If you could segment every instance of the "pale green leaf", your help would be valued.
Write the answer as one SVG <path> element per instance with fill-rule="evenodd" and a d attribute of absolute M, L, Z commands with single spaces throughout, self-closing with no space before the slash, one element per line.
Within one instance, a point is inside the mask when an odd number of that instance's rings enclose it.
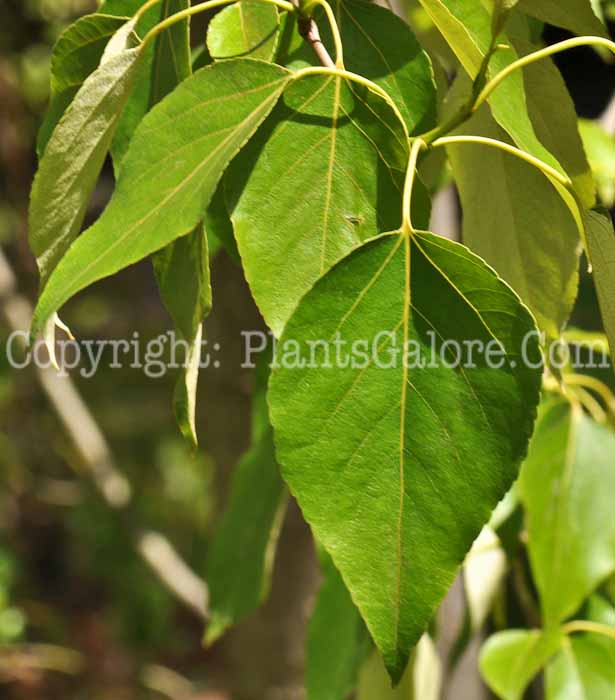
<path fill-rule="evenodd" d="M 420 133 L 434 127 L 436 118 L 436 92 L 431 61 L 406 23 L 390 11 L 373 3 L 360 0 L 335 0 L 332 4 L 338 21 L 345 51 L 345 64 L 348 69 L 372 80 L 388 92 L 398 106 L 410 133 Z M 333 44 L 329 27 L 319 8 L 315 12 L 322 38 L 326 45 L 332 49 Z M 298 49 L 290 54 L 289 61 L 309 62 L 312 58 L 310 47 L 301 41 Z"/>
<path fill-rule="evenodd" d="M 588 601 L 585 616 L 588 620 L 612 627 L 615 631 L 615 607 L 604 597 L 600 594 L 593 594 Z"/>
<path fill-rule="evenodd" d="M 583 213 L 588 250 L 588 255 L 593 271 L 593 277 L 597 292 L 604 328 L 609 341 L 611 356 L 615 366 L 615 232 L 610 214 L 605 211 L 592 211 Z"/>
<path fill-rule="evenodd" d="M 368 635 L 362 620 L 339 573 L 328 555 L 321 556 L 324 580 L 319 592 L 315 609 L 309 622 L 307 638 L 306 683 L 307 700 L 343 700 L 356 688 L 360 666 L 370 648 Z"/>
<path fill-rule="evenodd" d="M 289 78 L 289 73 L 283 68 L 262 62 L 245 59 L 218 63 L 203 69 L 187 80 L 146 116 L 134 137 L 112 200 L 98 221 L 76 240 L 52 276 L 40 299 L 35 316 L 34 327 L 39 326 L 70 297 L 93 282 L 110 275 L 164 247 L 176 239 L 191 232 L 199 222 L 227 165 L 272 109 Z"/>
<path fill-rule="evenodd" d="M 532 311 L 540 328 L 551 339 L 557 339 L 569 318 L 577 295 L 579 259 L 578 252 L 579 235 L 576 223 L 567 207 L 549 180 L 539 170 L 515 157 L 497 149 L 488 148 L 483 145 L 464 144 L 448 148 L 454 176 L 460 194 L 463 211 L 463 241 L 475 252 L 486 260 L 515 290 Z M 487 107 L 483 106 L 461 129 L 465 133 L 507 141 L 507 136 L 492 118 Z"/>
<path fill-rule="evenodd" d="M 281 469 L 316 536 L 331 555 L 384 658 L 392 677 L 399 681 L 412 647 L 417 643 L 481 529 L 516 478 L 533 426 L 541 372 L 520 361 L 523 340 L 534 327 L 531 317 L 508 286 L 465 247 L 422 231 L 410 237 L 390 233 L 361 245 L 321 278 L 302 300 L 281 337 L 270 387 L 270 405 Z M 490 367 L 484 353 L 454 370 L 456 353 L 445 342 L 481 341 L 500 351 L 501 369 Z M 540 366 L 539 351 L 534 337 L 525 340 L 525 360 Z M 409 363 L 402 362 L 407 339 Z"/>
<path fill-rule="evenodd" d="M 579 127 L 582 139 L 597 186 L 601 201 L 605 207 L 610 208 L 615 204 L 615 138 L 610 134 L 597 122 L 589 120 L 579 120 Z"/>
<path fill-rule="evenodd" d="M 271 329 L 278 335 L 301 297 L 330 266 L 360 242 L 378 233 L 399 227 L 401 217 L 401 193 L 408 147 L 402 127 L 385 101 L 370 90 L 334 76 L 310 76 L 290 85 L 277 108 L 249 146 L 234 163 L 225 182 L 227 199 L 246 276 L 257 304 Z M 426 227 L 429 215 L 425 192 L 417 200 L 416 223 Z"/>
<path fill-rule="evenodd" d="M 538 630 L 509 630 L 495 634 L 489 638 L 482 648 L 480 658 L 480 672 L 489 686 L 501 700 L 521 700 L 526 688 L 532 680 L 545 666 L 549 660 L 558 650 L 562 641 L 561 633 L 557 630 L 549 634 Z"/>
<path fill-rule="evenodd" d="M 252 446 L 239 464 L 233 477 L 228 505 L 213 539 L 208 557 L 206 578 L 210 589 L 209 618 L 205 639 L 209 645 L 217 640 L 228 628 L 254 611 L 268 595 L 271 575 L 279 532 L 288 499 L 276 460 L 271 427 L 269 423 L 266 399 L 266 371 L 260 366 L 252 410 Z"/>
<path fill-rule="evenodd" d="M 595 423 L 578 408 L 572 407 L 566 402 L 553 400 L 543 406 L 528 456 L 521 473 L 521 495 L 526 511 L 530 559 L 546 624 L 556 624 L 573 614 L 596 587 L 615 570 L 615 513 L 611 496 L 615 491 L 615 471 L 612 464 L 615 451 L 615 432 Z"/>
<path fill-rule="evenodd" d="M 209 25 L 207 36 L 207 46 L 211 57 L 215 60 L 243 57 L 249 56 L 269 61 L 273 59 L 277 47 L 279 24 L 279 15 L 275 6 L 254 0 L 241 0 L 235 4 L 225 8 L 215 16 Z"/>
<path fill-rule="evenodd" d="M 518 7 L 524 12 L 546 23 L 561 27 L 577 35 L 591 35 L 609 38 L 607 29 L 594 12 L 590 0 L 520 0 Z"/>
<path fill-rule="evenodd" d="M 546 677 L 546 700 L 609 700 L 615 692 L 615 641 L 593 635 L 583 635 L 566 641 L 561 652 L 548 667 Z"/>
<path fill-rule="evenodd" d="M 439 700 L 442 686 L 442 667 L 436 647 L 428 635 L 423 635 L 411 657 L 409 664 L 399 685 L 395 688 L 391 688 L 391 682 L 380 655 L 376 651 L 366 663 L 361 672 L 357 696 L 357 700 Z"/>
<path fill-rule="evenodd" d="M 37 260 L 41 275 L 41 287 L 45 286 L 50 275 L 79 232 L 92 194 L 117 126 L 122 109 L 128 98 L 139 63 L 140 48 L 128 48 L 132 31 L 132 22 L 125 25 L 118 33 L 126 48 L 113 55 L 106 54 L 100 66 L 84 83 L 51 136 L 40 164 L 32 189 L 29 216 L 29 244 Z"/>

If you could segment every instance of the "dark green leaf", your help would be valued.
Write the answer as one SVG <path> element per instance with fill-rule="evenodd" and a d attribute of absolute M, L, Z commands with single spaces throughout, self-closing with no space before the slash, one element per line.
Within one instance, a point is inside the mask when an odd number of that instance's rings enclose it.
<path fill-rule="evenodd" d="M 53 133 L 44 153 L 32 188 L 29 217 L 30 246 L 37 259 L 41 275 L 41 287 L 45 286 L 50 275 L 79 232 L 91 196 L 118 124 L 122 108 L 126 104 L 139 64 L 140 48 L 122 48 L 110 56 L 111 45 L 103 58 L 100 66 L 85 82 Z M 118 46 L 129 45 L 133 25 L 130 21 L 116 35 Z"/>
<path fill-rule="evenodd" d="M 270 388 L 270 405 L 281 469 L 316 536 L 332 556 L 395 680 L 400 680 L 411 649 L 422 634 L 470 548 L 495 507 L 512 485 L 532 431 L 541 373 L 520 361 L 523 341 L 535 325 L 513 292 L 478 258 L 462 246 L 425 232 L 406 236 L 388 233 L 361 246 L 327 273 L 302 300 L 281 338 Z M 485 354 L 464 363 L 444 340 L 461 344 L 477 340 L 500 350 L 502 369 L 488 368 Z M 525 359 L 540 365 L 538 345 L 532 337 L 526 340 Z M 409 363 L 402 362 L 407 339 Z M 340 360 L 336 360 L 336 344 L 342 343 Z M 347 362 L 351 349 L 355 362 Z"/>
<path fill-rule="evenodd" d="M 523 467 L 520 482 L 522 499 L 526 509 L 530 559 L 535 580 L 539 591 L 546 625 L 554 625 L 572 615 L 600 582 L 615 570 L 615 520 L 613 516 L 612 495 L 615 491 L 615 471 L 612 464 L 615 451 L 615 434 L 607 428 L 596 424 L 579 409 L 565 402 L 552 400 L 543 406 L 527 459 Z"/>
<path fill-rule="evenodd" d="M 393 229 L 400 225 L 401 193 L 407 153 L 407 139 L 392 110 L 383 99 L 371 91 L 334 76 L 313 76 L 303 78 L 290 86 L 277 108 L 250 145 L 233 164 L 225 183 L 231 216 L 246 275 L 257 303 L 268 324 L 278 336 L 299 300 L 321 274 L 359 242 L 380 232 Z M 429 215 L 427 198 L 424 194 L 417 202 L 416 222 L 426 227 Z"/>
<path fill-rule="evenodd" d="M 266 4 L 257 0 L 243 0 L 225 8 L 215 16 L 209 25 L 207 36 L 207 44 L 210 55 L 215 60 L 243 57 L 248 56 L 269 61 L 273 59 L 277 47 L 279 24 L 279 15 L 275 6 Z"/>
<path fill-rule="evenodd" d="M 205 641 L 210 644 L 217 640 L 229 627 L 254 611 L 268 595 L 277 539 L 288 499 L 276 460 L 271 427 L 269 423 L 266 399 L 266 374 L 261 366 L 253 404 L 252 446 L 238 466 L 232 482 L 229 504 L 215 535 L 208 558 L 207 576 L 210 592 L 210 615 Z"/>
<path fill-rule="evenodd" d="M 480 663 L 481 674 L 491 689 L 503 700 L 521 700 L 526 688 L 534 677 L 557 651 L 562 643 L 562 637 L 558 630 L 548 634 L 538 630 L 507 630 L 490 637 L 481 650 Z"/>
<path fill-rule="evenodd" d="M 228 163 L 251 136 L 273 107 L 289 78 L 289 73 L 279 66 L 251 60 L 239 60 L 218 63 L 203 69 L 184 82 L 166 99 L 154 108 L 139 127 L 123 165 L 114 196 L 101 218 L 74 243 L 55 271 L 39 301 L 33 326 L 38 328 L 70 297 L 93 282 L 114 273 L 164 247 L 176 239 L 191 232 L 199 222 Z"/>

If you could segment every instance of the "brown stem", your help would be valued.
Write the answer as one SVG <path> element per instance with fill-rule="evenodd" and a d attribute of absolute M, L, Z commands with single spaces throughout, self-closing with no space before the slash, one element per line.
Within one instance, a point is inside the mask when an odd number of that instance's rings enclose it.
<path fill-rule="evenodd" d="M 299 32 L 306 42 L 310 44 L 322 66 L 330 68 L 335 68 L 335 63 L 332 59 L 321 39 L 318 27 L 316 23 L 312 18 L 306 17 L 300 17 L 298 20 L 298 26 Z"/>

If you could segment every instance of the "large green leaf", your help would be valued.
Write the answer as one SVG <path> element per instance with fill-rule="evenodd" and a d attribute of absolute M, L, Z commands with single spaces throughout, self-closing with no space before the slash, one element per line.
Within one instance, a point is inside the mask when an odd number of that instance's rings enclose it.
<path fill-rule="evenodd" d="M 299 300 L 321 274 L 359 242 L 380 232 L 394 229 L 400 225 L 402 176 L 407 160 L 407 139 L 392 110 L 383 99 L 363 86 L 357 86 L 338 77 L 320 75 L 303 78 L 289 87 L 277 108 L 249 146 L 234 163 L 226 181 L 227 195 L 235 232 L 246 275 L 259 308 L 270 327 L 278 336 Z M 428 207 L 424 196 L 418 203 L 417 222 L 427 225 Z"/>
<path fill-rule="evenodd" d="M 590 211 L 584 213 L 584 220 L 589 259 L 591 263 L 604 326 L 608 338 L 611 351 L 611 357 L 615 365 L 615 232 L 610 214 L 606 211 Z"/>
<path fill-rule="evenodd" d="M 121 169 L 121 175 L 111 202 L 98 221 L 76 240 L 53 274 L 38 303 L 33 328 L 38 328 L 70 297 L 93 282 L 114 273 L 162 248 L 178 238 L 191 232 L 199 222 L 228 163 L 251 136 L 275 104 L 290 75 L 285 69 L 271 64 L 244 59 L 219 63 L 203 69 L 187 80 L 150 112 L 139 127 Z"/>
<path fill-rule="evenodd" d="M 566 640 L 560 653 L 547 668 L 546 681 L 546 700 L 606 700 L 612 697 L 615 691 L 615 641 L 592 635 L 584 635 Z"/>
<path fill-rule="evenodd" d="M 536 674 L 542 670 L 549 660 L 558 650 L 562 642 L 561 633 L 556 630 L 548 634 L 538 630 L 509 630 L 496 634 L 489 638 L 481 650 L 480 663 L 481 674 L 491 689 L 503 700 L 521 700 L 526 688 Z"/>
<path fill-rule="evenodd" d="M 279 15 L 275 6 L 254 0 L 242 0 L 234 5 L 225 8 L 213 18 L 208 27 L 207 40 L 207 47 L 212 58 L 216 60 L 249 56 L 269 61 L 273 59 L 277 46 L 279 23 Z"/>
<path fill-rule="evenodd" d="M 38 135 L 37 149 L 40 158 L 43 153 L 52 132 L 83 83 L 98 66 L 108 41 L 126 22 L 126 18 L 92 13 L 81 18 L 67 28 L 60 36 L 54 47 L 51 60 L 51 86 L 50 105 Z"/>
<path fill-rule="evenodd" d="M 206 635 L 206 643 L 213 643 L 232 625 L 250 614 L 261 604 L 268 593 L 277 540 L 287 501 L 287 494 L 276 462 L 272 431 L 269 421 L 266 400 L 266 374 L 260 366 L 257 386 L 253 401 L 252 446 L 238 466 L 233 478 L 228 506 L 214 537 L 208 557 L 206 576 L 210 590 L 209 619 Z"/>
<path fill-rule="evenodd" d="M 41 275 L 41 287 L 45 286 L 50 275 L 77 235 L 83 222 L 90 198 L 97 181 L 124 106 L 128 98 L 139 63 L 140 48 L 131 48 L 132 21 L 124 25 L 115 36 L 104 55 L 100 66 L 84 83 L 49 140 L 32 188 L 29 216 L 29 236 L 30 246 L 37 259 Z"/>
<path fill-rule="evenodd" d="M 579 258 L 578 253 L 579 234 L 575 220 L 556 190 L 543 173 L 512 155 L 481 145 L 465 144 L 449 147 L 448 151 L 463 210 L 463 241 L 475 252 L 485 259 L 511 285 L 533 312 L 540 328 L 552 339 L 557 339 L 571 312 L 577 295 Z M 487 107 L 483 106 L 468 123 L 461 127 L 463 133 L 488 137 L 508 142 L 507 136 L 492 118 Z"/>
<path fill-rule="evenodd" d="M 521 474 L 521 496 L 526 509 L 530 559 L 535 580 L 539 591 L 546 625 L 553 625 L 573 614 L 599 583 L 615 570 L 615 520 L 612 498 L 615 488 L 615 471 L 612 464 L 615 451 L 615 435 L 612 430 L 595 423 L 580 410 L 562 401 L 549 401 L 542 409 L 530 450 Z"/>
<path fill-rule="evenodd" d="M 518 8 L 526 13 L 546 23 L 561 27 L 579 35 L 595 35 L 610 38 L 604 25 L 598 18 L 594 12 L 590 0 L 520 0 Z"/>
<path fill-rule="evenodd" d="M 336 0 L 332 3 L 342 36 L 345 62 L 347 69 L 373 80 L 390 94 L 400 110 L 410 133 L 426 131 L 436 124 L 436 92 L 431 62 L 407 24 L 392 12 L 373 3 L 362 0 Z M 321 14 L 322 10 L 316 10 L 315 14 L 323 40 L 327 46 L 332 47 L 333 43 L 328 23 Z M 310 48 L 302 41 L 297 49 L 290 54 L 289 61 L 313 61 Z"/>
<path fill-rule="evenodd" d="M 270 386 L 270 405 L 281 469 L 316 536 L 332 556 L 395 681 L 400 679 L 412 647 L 418 641 L 476 537 L 514 480 L 532 430 L 540 382 L 540 369 L 530 369 L 527 362 L 540 363 L 536 338 L 526 336 L 535 327 L 530 315 L 511 290 L 477 257 L 462 246 L 422 231 L 413 235 L 386 234 L 359 247 L 324 276 L 302 300 L 281 338 Z M 484 354 L 457 362 L 454 346 L 473 341 L 500 348 L 501 370 Z M 409 360 L 402 362 L 406 344 Z"/>
<path fill-rule="evenodd" d="M 343 700 L 356 688 L 360 666 L 370 648 L 368 635 L 362 620 L 339 573 L 328 555 L 321 556 L 324 580 L 318 595 L 316 606 L 308 627 L 306 673 L 306 686 L 307 700 Z"/>

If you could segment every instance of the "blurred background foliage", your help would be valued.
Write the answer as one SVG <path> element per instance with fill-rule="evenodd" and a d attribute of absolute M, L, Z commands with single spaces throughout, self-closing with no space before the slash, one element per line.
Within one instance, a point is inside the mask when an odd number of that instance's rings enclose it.
<path fill-rule="evenodd" d="M 164 532 L 197 573 L 203 570 L 208 540 L 222 507 L 228 475 L 247 446 L 252 373 L 240 370 L 241 330 L 262 327 L 238 268 L 223 251 L 213 261 L 214 312 L 208 324 L 208 336 L 224 347 L 221 370 L 204 370 L 198 420 L 203 443 L 197 452 L 188 448 L 178 435 L 170 407 L 174 375 L 150 380 L 139 370 L 104 368 L 89 380 L 75 375 L 77 385 L 112 445 L 118 465 L 130 481 L 136 498 L 121 516 L 103 503 L 83 473 L 83 465 L 39 386 L 33 368 L 15 372 L 0 353 L 0 697 L 33 700 L 73 699 L 216 698 L 239 698 L 300 698 L 303 627 L 318 577 L 308 532 L 294 508 L 286 523 L 271 601 L 264 610 L 212 651 L 205 652 L 201 646 L 202 625 L 172 597 L 135 552 L 131 531 L 145 526 Z M 36 267 L 26 245 L 26 215 L 29 189 L 36 165 L 35 140 L 49 94 L 49 58 L 54 41 L 67 24 L 96 7 L 94 0 L 2 0 L 0 15 L 0 242 L 18 278 L 20 292 L 33 300 L 37 287 Z M 99 284 L 67 306 L 64 319 L 85 338 L 129 338 L 137 331 L 145 342 L 172 327 L 160 303 L 148 264 L 142 264 Z M 615 69 L 589 48 L 557 59 L 583 118 L 595 121 L 612 99 Z M 591 121 L 584 122 L 583 133 L 606 205 L 613 206 L 614 142 Z M 590 331 L 600 326 L 591 278 L 585 273 L 574 323 Z M 106 169 L 94 199 L 89 217 L 99 214 L 113 188 L 111 168 Z M 407 7 L 416 30 L 421 30 L 421 17 L 413 0 Z M 615 22 L 615 0 L 602 3 L 604 16 Z M 561 31 L 547 28 L 547 41 L 565 38 Z M 9 330 L 0 325 L 0 343 L 4 349 Z"/>

